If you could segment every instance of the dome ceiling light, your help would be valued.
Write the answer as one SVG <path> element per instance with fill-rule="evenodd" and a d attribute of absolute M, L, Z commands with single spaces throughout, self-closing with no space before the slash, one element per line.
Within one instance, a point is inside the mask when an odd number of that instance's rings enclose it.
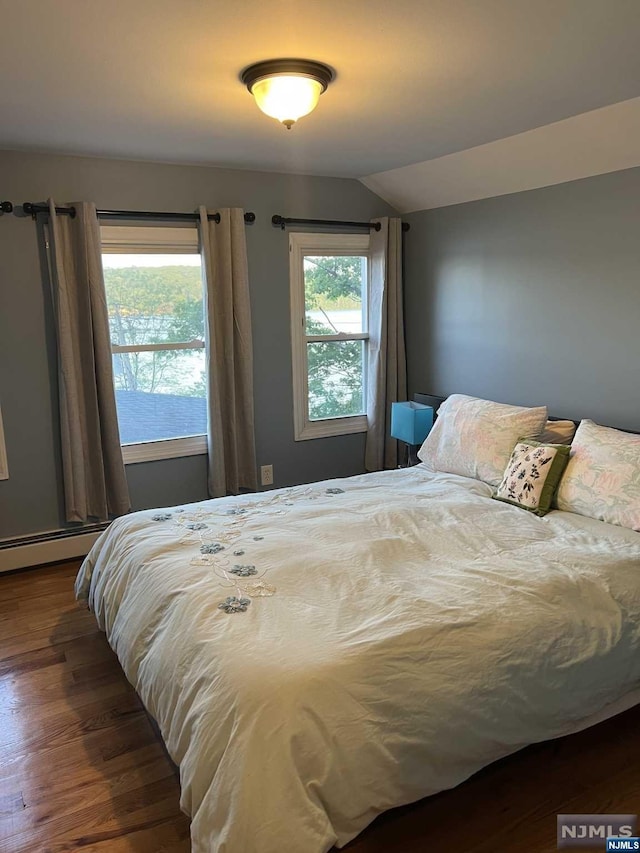
<path fill-rule="evenodd" d="M 301 117 L 310 113 L 316 106 L 320 97 L 334 77 L 332 69 L 321 63 L 309 60 L 293 59 L 279 59 L 259 62 L 248 67 L 241 73 L 241 79 L 254 97 L 259 108 L 266 114 L 278 120 L 290 130 L 293 124 Z"/>

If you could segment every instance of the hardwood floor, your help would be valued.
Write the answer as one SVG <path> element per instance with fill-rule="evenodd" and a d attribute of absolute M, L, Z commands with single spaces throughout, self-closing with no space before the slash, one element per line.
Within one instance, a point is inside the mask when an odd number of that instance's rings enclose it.
<path fill-rule="evenodd" d="M 0 577 L 0 850 L 4 853 L 59 853 L 76 850 L 92 853 L 186 853 L 190 850 L 188 819 L 179 812 L 179 782 L 133 688 L 129 685 L 92 615 L 73 600 L 73 583 L 78 563 Z"/>
<path fill-rule="evenodd" d="M 90 613 L 74 602 L 72 587 L 78 563 L 72 563 L 0 577 L 0 852 L 14 853 L 189 853 L 189 820 L 179 812 L 179 786 L 174 771 L 138 699 Z M 454 790 L 384 814 L 346 848 L 349 853 L 548 853 L 555 850 L 556 813 L 640 813 L 640 711 L 639 707 L 581 734 L 532 747 L 488 768 Z"/>

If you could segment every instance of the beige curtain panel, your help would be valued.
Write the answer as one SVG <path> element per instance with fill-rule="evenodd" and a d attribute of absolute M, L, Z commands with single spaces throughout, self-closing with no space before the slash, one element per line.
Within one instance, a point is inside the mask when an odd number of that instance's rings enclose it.
<path fill-rule="evenodd" d="M 407 399 L 406 361 L 404 331 L 402 268 L 402 219 L 385 217 L 378 220 L 381 224 L 381 230 L 371 232 L 371 277 L 369 301 L 369 347 L 367 409 L 368 428 L 365 452 L 365 467 L 368 472 L 398 467 L 398 441 L 390 437 L 391 402 Z"/>
<path fill-rule="evenodd" d="M 76 216 L 56 215 L 54 201 L 49 199 L 50 216 L 49 225 L 51 277 L 57 336 L 60 420 L 66 518 L 71 522 L 85 522 L 90 518 L 103 521 L 130 511 L 130 504 L 120 442 L 113 381 L 111 347 L 101 253 L 100 229 L 94 204 L 74 202 Z"/>
<path fill-rule="evenodd" d="M 208 407 L 209 494 L 213 497 L 236 494 L 243 490 L 257 490 L 254 418 L 252 335 L 244 215 L 243 209 L 220 209 L 220 223 L 208 221 L 206 208 L 200 207 L 200 237 L 206 286 L 205 295 L 207 325 Z"/>

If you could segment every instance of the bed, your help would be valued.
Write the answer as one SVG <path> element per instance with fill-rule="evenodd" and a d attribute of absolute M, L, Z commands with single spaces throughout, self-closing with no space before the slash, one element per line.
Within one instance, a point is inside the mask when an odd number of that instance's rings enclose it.
<path fill-rule="evenodd" d="M 422 464 L 410 468 L 130 515 L 114 521 L 89 554 L 78 575 L 75 593 L 92 608 L 127 676 L 156 722 L 180 773 L 183 810 L 191 816 L 193 853 L 320 853 L 349 842 L 381 812 L 454 786 L 486 765 L 529 744 L 571 733 L 637 701 L 640 684 L 640 535 L 635 531 L 556 510 L 542 518 L 491 498 L 492 489 L 480 480 L 432 471 Z"/>

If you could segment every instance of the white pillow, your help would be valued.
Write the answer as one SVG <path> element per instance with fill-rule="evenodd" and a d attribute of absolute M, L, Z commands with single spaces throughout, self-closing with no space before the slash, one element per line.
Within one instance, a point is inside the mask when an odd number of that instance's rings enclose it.
<path fill-rule="evenodd" d="M 458 394 L 449 397 L 439 408 L 437 420 L 418 453 L 419 458 L 433 470 L 447 472 L 481 480 L 496 487 L 502 480 L 505 468 L 516 443 L 520 437 L 539 438 L 547 419 L 547 407 L 526 408 L 502 404 Z"/>
<path fill-rule="evenodd" d="M 640 531 L 640 436 L 598 425 L 589 420 L 582 420 L 571 446 L 572 454 L 559 486 L 557 496 L 557 505 L 559 509 L 598 519 L 606 522 Z"/>
<path fill-rule="evenodd" d="M 563 444 L 570 444 L 576 432 L 576 424 L 570 420 L 554 420 L 556 421 L 547 420 L 544 431 L 540 440 L 544 443 Z"/>

